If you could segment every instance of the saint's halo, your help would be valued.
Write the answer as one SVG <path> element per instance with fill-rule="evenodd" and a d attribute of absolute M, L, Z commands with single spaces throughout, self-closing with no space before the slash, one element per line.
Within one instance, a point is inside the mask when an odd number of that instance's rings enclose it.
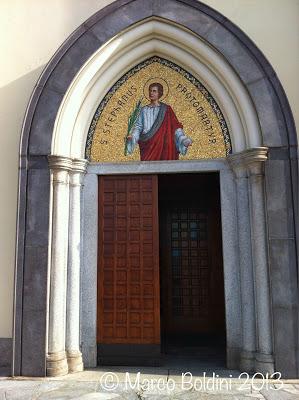
<path fill-rule="evenodd" d="M 154 83 L 160 83 L 163 87 L 163 94 L 161 98 L 158 100 L 163 101 L 167 98 L 169 92 L 169 88 L 168 84 L 163 78 L 159 77 L 154 77 L 149 79 L 148 79 L 145 84 L 143 89 L 144 97 L 149 101 L 150 101 L 149 94 L 149 86 Z"/>

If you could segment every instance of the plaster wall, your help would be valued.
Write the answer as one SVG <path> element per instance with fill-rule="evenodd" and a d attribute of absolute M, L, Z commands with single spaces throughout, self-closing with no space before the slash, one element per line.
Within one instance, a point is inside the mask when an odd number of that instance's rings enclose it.
<path fill-rule="evenodd" d="M 17 178 L 19 142 L 22 122 L 30 95 L 43 68 L 60 45 L 81 23 L 101 8 L 112 2 L 111 0 L 54 0 L 50 2 L 31 0 L 20 2 L 16 0 L 2 0 L 0 6 L 0 49 L 2 57 L 0 80 L 0 118 L 1 124 L 0 147 L 2 151 L 0 166 L 3 176 L 2 188 L 0 202 L 0 337 L 11 337 L 15 238 L 15 232 L 17 201 Z M 299 66 L 299 0 L 205 0 L 204 3 L 214 8 L 240 27 L 255 43 L 270 61 L 283 85 L 293 111 L 297 128 L 299 128 L 299 101 L 299 87 L 296 83 Z"/>

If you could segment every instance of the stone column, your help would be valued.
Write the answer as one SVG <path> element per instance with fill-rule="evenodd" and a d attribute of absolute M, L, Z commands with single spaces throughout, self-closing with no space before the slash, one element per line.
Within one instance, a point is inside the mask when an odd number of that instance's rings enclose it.
<path fill-rule="evenodd" d="M 235 177 L 237 197 L 238 238 L 239 252 L 240 274 L 241 287 L 242 331 L 243 341 L 239 367 L 241 371 L 253 372 L 255 367 L 256 336 L 255 319 L 256 319 L 255 312 L 254 287 L 253 274 L 251 241 L 250 220 L 248 182 L 247 169 L 243 162 L 242 153 L 238 153 L 228 157 L 228 161 L 233 169 Z"/>
<path fill-rule="evenodd" d="M 230 369 L 239 369 L 240 354 L 242 347 L 242 317 L 241 306 L 242 302 L 240 284 L 239 261 L 238 235 L 237 218 L 237 199 L 233 173 L 229 168 L 220 170 L 220 189 L 221 211 L 222 234 L 223 244 L 223 259 L 225 298 L 225 315 L 226 333 L 226 366 Z"/>
<path fill-rule="evenodd" d="M 257 320 L 257 346 L 255 370 L 264 374 L 274 372 L 273 346 L 272 339 L 272 324 L 269 275 L 267 235 L 265 204 L 264 175 L 264 163 L 267 158 L 267 153 L 268 149 L 264 147 L 248 150 L 245 154 L 245 161 L 248 167 L 249 175 L 251 198 L 251 202 L 250 206 L 251 214 L 252 249 L 255 284 L 255 293 Z"/>
<path fill-rule="evenodd" d="M 66 344 L 68 367 L 70 373 L 82 371 L 83 369 L 82 354 L 80 350 L 80 265 L 80 247 L 81 225 L 81 187 L 84 174 L 86 170 L 87 161 L 82 159 L 73 159 L 72 170 L 70 173 L 70 207 L 69 230 L 69 247 L 67 289 L 67 312 L 66 335 Z"/>
<path fill-rule="evenodd" d="M 53 376 L 64 375 L 68 373 L 68 367 L 65 349 L 65 332 L 66 310 L 66 282 L 67 272 L 68 238 L 69 196 L 69 172 L 72 166 L 72 162 L 69 158 L 57 156 L 49 156 L 49 164 L 51 172 L 52 186 L 52 209 L 50 225 L 51 227 L 51 241 L 50 264 L 49 281 L 50 279 L 49 296 L 48 344 L 47 363 L 47 376 Z"/>
<path fill-rule="evenodd" d="M 80 320 L 81 332 L 82 355 L 85 367 L 97 367 L 97 342 L 96 338 L 97 330 L 97 269 L 98 225 L 95 221 L 95 215 L 98 216 L 98 175 L 95 173 L 87 173 L 84 179 L 84 184 L 82 188 L 82 236 L 83 246 L 82 253 L 83 257 L 81 267 L 81 293 L 84 293 L 84 301 L 82 301 L 81 316 Z"/>

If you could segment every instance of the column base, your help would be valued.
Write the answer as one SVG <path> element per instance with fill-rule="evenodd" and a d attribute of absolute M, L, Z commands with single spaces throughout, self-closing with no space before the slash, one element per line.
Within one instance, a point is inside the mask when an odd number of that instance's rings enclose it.
<path fill-rule="evenodd" d="M 239 368 L 241 372 L 249 372 L 247 373 L 255 372 L 255 353 L 256 352 L 243 350 L 241 353 L 240 358 L 240 366 Z"/>
<path fill-rule="evenodd" d="M 273 355 L 266 354 L 260 353 L 256 353 L 255 356 L 255 368 L 256 372 L 259 372 L 263 374 L 269 373 L 267 374 L 272 374 L 275 372 L 274 369 L 274 360 Z"/>
<path fill-rule="evenodd" d="M 226 367 L 229 369 L 239 369 L 240 359 L 240 349 L 238 348 L 228 347 L 227 345 L 226 352 Z"/>
<path fill-rule="evenodd" d="M 67 357 L 68 369 L 69 373 L 74 373 L 83 371 L 84 367 L 83 369 L 82 353 L 79 351 L 67 351 Z"/>
<path fill-rule="evenodd" d="M 62 376 L 68 374 L 68 365 L 66 355 L 67 354 L 63 351 L 64 352 L 50 353 L 47 356 L 46 364 L 47 368 L 47 376 L 52 377 L 58 376 Z"/>

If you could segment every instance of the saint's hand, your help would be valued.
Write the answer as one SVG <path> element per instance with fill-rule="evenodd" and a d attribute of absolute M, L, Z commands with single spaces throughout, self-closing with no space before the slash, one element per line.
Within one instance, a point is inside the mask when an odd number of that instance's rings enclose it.
<path fill-rule="evenodd" d="M 132 140 L 132 136 L 130 134 L 128 137 L 127 135 L 124 139 L 125 144 L 126 142 Z"/>
<path fill-rule="evenodd" d="M 192 145 L 192 140 L 189 138 L 187 138 L 182 141 L 184 142 L 182 142 L 185 147 L 188 147 Z"/>

